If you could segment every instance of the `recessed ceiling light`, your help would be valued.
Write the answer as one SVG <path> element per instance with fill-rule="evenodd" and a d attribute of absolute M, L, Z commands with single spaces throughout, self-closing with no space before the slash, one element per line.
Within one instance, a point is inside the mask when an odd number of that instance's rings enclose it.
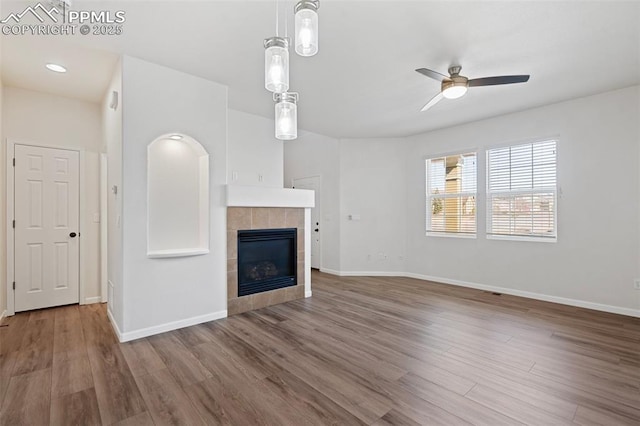
<path fill-rule="evenodd" d="M 173 140 L 179 140 L 183 139 L 183 136 L 178 134 L 173 134 L 175 135 L 171 135 L 169 138 Z"/>
<path fill-rule="evenodd" d="M 59 73 L 63 73 L 67 72 L 67 70 L 64 66 L 56 64 L 51 63 L 47 63 L 45 67 L 51 71 Z"/>

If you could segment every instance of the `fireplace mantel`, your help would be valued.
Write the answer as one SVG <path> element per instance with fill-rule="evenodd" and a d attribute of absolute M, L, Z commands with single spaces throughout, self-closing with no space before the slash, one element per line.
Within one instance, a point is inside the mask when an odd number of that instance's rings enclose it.
<path fill-rule="evenodd" d="M 256 186 L 227 185 L 227 206 L 232 207 L 273 207 L 296 208 L 311 208 L 315 207 L 314 191 L 310 190 Z"/>

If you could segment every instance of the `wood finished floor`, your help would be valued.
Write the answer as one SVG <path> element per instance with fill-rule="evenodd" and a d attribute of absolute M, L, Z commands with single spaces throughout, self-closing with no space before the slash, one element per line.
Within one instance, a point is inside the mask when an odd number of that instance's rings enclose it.
<path fill-rule="evenodd" d="M 0 425 L 88 425 L 97 424 L 140 425 L 154 424 L 317 425 L 514 424 L 600 424 L 605 425 L 640 424 L 640 320 L 560 305 L 403 278 L 340 278 L 313 272 L 313 297 L 119 345 L 107 319 L 104 305 L 72 306 L 22 313 L 6 319 L 0 331 Z"/>

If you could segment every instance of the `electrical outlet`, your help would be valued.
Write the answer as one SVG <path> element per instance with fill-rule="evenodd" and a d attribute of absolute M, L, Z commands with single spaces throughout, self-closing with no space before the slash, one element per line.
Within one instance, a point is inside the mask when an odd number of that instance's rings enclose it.
<path fill-rule="evenodd" d="M 636 290 L 640 290 L 640 279 L 635 279 L 634 282 L 634 287 Z"/>

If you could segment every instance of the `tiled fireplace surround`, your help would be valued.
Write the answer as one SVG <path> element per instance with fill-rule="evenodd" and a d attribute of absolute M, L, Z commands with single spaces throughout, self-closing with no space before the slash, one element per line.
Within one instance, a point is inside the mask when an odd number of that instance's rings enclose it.
<path fill-rule="evenodd" d="M 310 220 L 311 210 L 315 205 L 315 191 L 300 189 L 251 186 L 227 185 L 227 314 L 232 315 L 305 297 L 311 297 L 310 254 Z M 279 228 L 297 228 L 297 285 L 293 286 L 245 296 L 238 297 L 238 283 L 237 238 L 238 230 L 273 229 Z"/>
<path fill-rule="evenodd" d="M 227 306 L 228 316 L 305 297 L 305 208 L 256 207 L 227 207 Z M 297 285 L 250 295 L 238 297 L 237 230 L 276 229 L 278 228 L 297 228 Z"/>

